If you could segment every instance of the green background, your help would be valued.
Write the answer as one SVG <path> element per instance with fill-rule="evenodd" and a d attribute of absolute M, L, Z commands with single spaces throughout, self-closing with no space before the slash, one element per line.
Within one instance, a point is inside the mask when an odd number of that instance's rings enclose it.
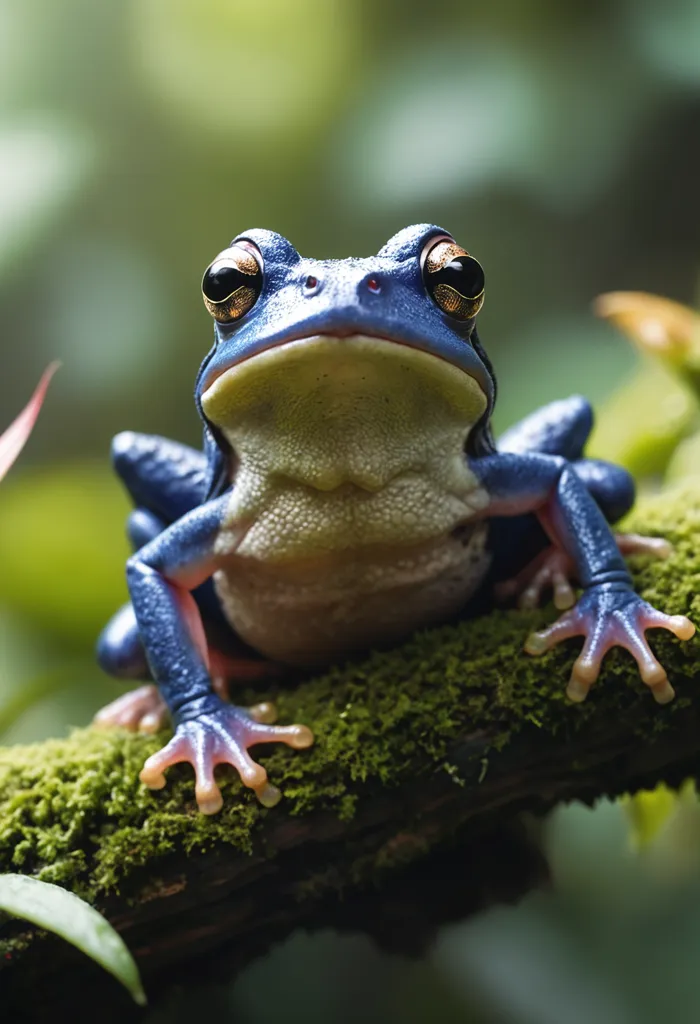
<path fill-rule="evenodd" d="M 109 437 L 124 428 L 163 433 L 196 444 L 200 434 L 190 390 L 213 329 L 198 292 L 202 270 L 235 233 L 256 225 L 283 232 L 303 254 L 324 258 L 369 254 L 406 223 L 431 220 L 443 225 L 485 265 L 488 292 L 479 328 L 499 378 L 498 429 L 549 399 L 580 391 L 600 405 L 633 370 L 636 358 L 624 339 L 591 315 L 590 301 L 601 291 L 623 288 L 653 291 L 693 303 L 700 246 L 700 2 L 696 0 L 494 0 L 490 3 L 396 0 L 61 0 L 0 0 L 0 414 L 4 425 L 19 411 L 49 359 L 63 360 L 31 443 L 0 494 L 0 737 L 5 744 L 65 732 L 122 690 L 95 669 L 91 652 L 98 629 L 125 596 L 123 525 L 127 504 L 108 468 Z M 626 810 L 615 805 L 555 812 L 545 830 L 555 869 L 555 890 L 443 931 L 431 956 L 418 965 L 383 956 L 361 937 L 295 936 L 231 986 L 191 992 L 184 985 L 152 1011 L 151 1021 L 182 1021 L 203 1008 L 244 1024 L 286 1020 L 464 1021 L 533 1024 L 688 1022 L 700 1019 L 700 831 L 692 798 L 657 842 L 640 856 L 631 850 Z"/>

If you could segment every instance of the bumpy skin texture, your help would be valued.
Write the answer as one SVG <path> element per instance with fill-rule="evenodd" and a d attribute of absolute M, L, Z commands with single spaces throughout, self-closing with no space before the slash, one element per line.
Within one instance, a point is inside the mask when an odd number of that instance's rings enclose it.
<path fill-rule="evenodd" d="M 280 741 L 301 749 L 313 741 L 306 726 L 276 727 L 269 707 L 245 710 L 225 702 L 221 681 L 250 679 L 276 669 L 272 661 L 308 667 L 397 642 L 416 628 L 441 622 L 482 606 L 497 584 L 562 588 L 572 569 L 583 589 L 583 597 L 548 630 L 529 639 L 525 648 L 534 655 L 572 635 L 586 638 L 567 689 L 572 700 L 583 700 L 610 646 L 627 646 L 639 663 L 642 678 L 661 703 L 674 695 L 665 673 L 646 644 L 645 629 L 661 626 L 686 639 L 694 630 L 687 618 L 657 612 L 637 596 L 610 527 L 633 503 L 633 484 L 623 469 L 582 458 L 593 417 L 584 398 L 555 402 L 507 433 L 497 451 L 489 431 L 496 382 L 475 330 L 474 318 L 460 321 L 440 308 L 427 286 L 426 252 L 447 233 L 432 225 L 416 225 L 397 234 L 373 258 L 336 261 L 307 261 L 281 236 L 255 229 L 234 241 L 259 262 L 258 300 L 236 320 L 215 323 L 215 344 L 200 368 L 194 396 L 205 425 L 203 453 L 161 438 L 124 434 L 115 439 L 114 463 L 136 504 L 128 529 L 135 551 L 126 568 L 132 604 L 118 614 L 100 638 L 98 656 L 104 668 L 123 678 L 153 678 L 156 684 L 102 711 L 98 721 L 154 731 L 167 709 L 177 730 L 171 742 L 147 760 L 141 780 L 160 789 L 168 765 L 187 760 L 194 765 L 199 809 L 212 814 L 222 806 L 213 768 L 232 763 L 267 806 L 280 797 L 247 751 L 253 744 Z M 526 570 L 527 561 L 540 556 L 536 570 Z M 542 555 L 551 567 L 542 576 Z"/>

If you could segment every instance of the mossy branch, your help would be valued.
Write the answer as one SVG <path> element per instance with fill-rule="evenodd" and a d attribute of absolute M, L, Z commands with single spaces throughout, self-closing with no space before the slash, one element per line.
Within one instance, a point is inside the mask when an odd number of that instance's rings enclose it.
<path fill-rule="evenodd" d="M 81 730 L 66 740 L 0 750 L 0 870 L 27 872 L 74 889 L 105 911 L 135 953 L 147 983 L 178 963 L 201 968 L 223 958 L 229 967 L 242 964 L 294 927 L 324 924 L 368 929 L 394 948 L 421 948 L 436 924 L 494 899 L 515 896 L 544 873 L 544 865 L 516 822 L 521 811 L 544 812 L 561 800 L 593 799 L 696 774 L 700 758 L 699 640 L 683 644 L 662 633 L 653 634 L 653 643 L 679 695 L 670 706 L 657 707 L 627 653 L 609 654 L 602 677 L 585 705 L 570 705 L 563 692 L 577 646 L 574 642 L 533 661 L 520 651 L 526 634 L 553 616 L 552 608 L 536 612 L 498 611 L 478 620 L 421 634 L 403 647 L 274 693 L 283 720 L 311 724 L 318 739 L 311 751 L 294 754 L 282 747 L 262 754 L 272 780 L 283 789 L 285 801 L 273 810 L 263 810 L 232 775 L 224 782 L 225 810 L 213 819 L 197 814 L 189 769 L 171 770 L 166 790 L 151 794 L 138 783 L 138 769 L 162 740 Z M 666 563 L 637 558 L 633 566 L 639 591 L 662 610 L 700 620 L 700 491 L 684 491 L 646 503 L 629 524 L 634 530 L 669 537 L 675 554 Z M 14 921 L 0 924 L 0 979 L 20 987 L 40 969 L 45 993 L 74 954 Z"/>

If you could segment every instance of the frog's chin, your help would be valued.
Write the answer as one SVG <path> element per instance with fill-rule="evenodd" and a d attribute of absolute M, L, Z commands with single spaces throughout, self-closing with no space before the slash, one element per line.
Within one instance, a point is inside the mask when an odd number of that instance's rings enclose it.
<path fill-rule="evenodd" d="M 399 549 L 443 541 L 484 507 L 487 500 L 464 455 L 468 434 L 487 408 L 486 398 L 478 383 L 463 370 L 422 350 L 370 336 L 313 336 L 268 349 L 226 370 L 204 393 L 201 405 L 231 446 L 232 489 L 225 521 L 232 527 L 224 551 L 271 565 L 311 563 L 316 566 L 347 557 L 355 567 L 365 549 L 390 551 L 400 561 Z"/>
<path fill-rule="evenodd" d="M 412 433 L 418 425 L 461 425 L 467 433 L 487 409 L 487 398 L 479 382 L 463 369 L 428 351 L 387 339 L 360 334 L 348 336 L 318 335 L 292 340 L 264 350 L 222 371 L 205 390 L 200 399 L 205 416 L 229 435 L 254 422 L 295 434 L 326 430 L 332 424 L 364 433 L 363 425 L 378 421 Z"/>

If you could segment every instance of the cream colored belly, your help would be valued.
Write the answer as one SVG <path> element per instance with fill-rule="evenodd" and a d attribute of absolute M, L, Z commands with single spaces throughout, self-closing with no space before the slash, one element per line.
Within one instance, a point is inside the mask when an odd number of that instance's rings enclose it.
<path fill-rule="evenodd" d="M 481 523 L 457 536 L 450 536 L 408 548 L 378 551 L 368 547 L 345 558 L 324 559 L 291 565 L 267 564 L 232 554 L 213 578 L 225 613 L 238 635 L 266 657 L 289 664 L 307 667 L 319 666 L 375 648 L 388 647 L 408 637 L 414 630 L 438 623 L 459 612 L 483 580 L 490 559 L 485 550 L 486 525 Z"/>
<path fill-rule="evenodd" d="M 422 350 L 361 335 L 343 338 L 319 336 L 288 342 L 231 367 L 214 381 L 202 397 L 204 412 L 221 430 L 233 451 L 231 499 L 214 549 L 220 566 L 214 578 L 223 608 L 236 633 L 265 656 L 298 665 L 320 665 L 370 648 L 393 645 L 418 628 L 439 622 L 460 610 L 484 577 L 488 560 L 484 550 L 485 526 L 478 521 L 489 501 L 464 454 L 470 431 L 486 410 L 487 400 L 477 381 L 444 360 Z"/>

